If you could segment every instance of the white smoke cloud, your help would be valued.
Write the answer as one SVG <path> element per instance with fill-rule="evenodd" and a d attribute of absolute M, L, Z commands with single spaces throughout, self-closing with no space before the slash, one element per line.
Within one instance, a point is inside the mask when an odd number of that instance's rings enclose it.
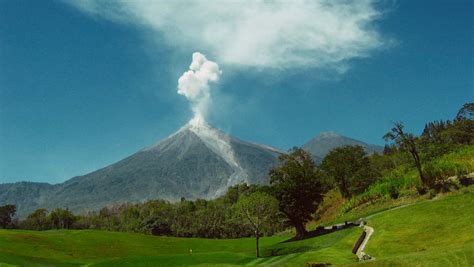
<path fill-rule="evenodd" d="M 295 0 L 291 1 L 279 0 L 216 0 L 196 1 L 174 0 L 121 0 L 113 1 L 91 0 L 76 0 L 71 3 L 87 13 L 126 23 L 133 23 L 150 29 L 163 35 L 170 45 L 187 49 L 210 51 L 220 63 L 238 65 L 287 69 L 295 67 L 315 67 L 342 70 L 346 69 L 348 60 L 367 56 L 374 50 L 383 47 L 387 42 L 382 39 L 374 24 L 383 15 L 375 8 L 376 0 Z"/>
<path fill-rule="evenodd" d="M 198 123 L 205 118 L 206 113 L 210 104 L 211 98 L 209 82 L 217 82 L 221 73 L 222 73 L 217 63 L 209 60 L 202 54 L 196 51 L 192 56 L 192 62 L 189 67 L 188 71 L 184 72 L 178 80 L 178 93 L 186 97 L 191 103 L 194 114 L 193 122 Z"/>

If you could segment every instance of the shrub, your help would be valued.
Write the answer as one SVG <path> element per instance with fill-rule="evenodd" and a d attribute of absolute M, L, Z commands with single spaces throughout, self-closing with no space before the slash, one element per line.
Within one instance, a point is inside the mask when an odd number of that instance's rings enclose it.
<path fill-rule="evenodd" d="M 427 187 L 421 185 L 417 185 L 416 188 L 417 191 L 419 195 L 423 195 L 427 193 L 428 189 Z"/>
<path fill-rule="evenodd" d="M 399 192 L 397 188 L 393 185 L 390 185 L 389 190 L 390 197 L 393 199 L 397 199 L 399 196 Z"/>

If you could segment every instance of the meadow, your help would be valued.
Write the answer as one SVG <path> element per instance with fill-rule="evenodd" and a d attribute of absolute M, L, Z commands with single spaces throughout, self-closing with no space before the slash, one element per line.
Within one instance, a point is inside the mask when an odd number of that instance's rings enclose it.
<path fill-rule="evenodd" d="M 46 231 L 0 230 L 0 266 L 77 266 L 81 265 L 96 266 L 148 266 L 211 265 L 228 266 L 235 265 L 302 266 L 309 262 L 318 263 L 330 263 L 336 265 L 361 265 L 350 251 L 362 230 L 356 227 L 300 241 L 283 242 L 291 238 L 291 234 L 285 234 L 261 238 L 262 258 L 254 257 L 255 238 L 215 239 L 162 237 L 132 233 L 125 233 L 91 230 L 50 230 Z M 409 265 L 432 266 L 472 266 L 474 260 L 474 193 L 467 190 L 456 194 L 442 196 L 393 209 L 383 211 L 367 216 L 368 224 L 376 229 L 366 249 L 367 253 L 376 259 L 362 264 L 370 266 L 404 266 Z"/>

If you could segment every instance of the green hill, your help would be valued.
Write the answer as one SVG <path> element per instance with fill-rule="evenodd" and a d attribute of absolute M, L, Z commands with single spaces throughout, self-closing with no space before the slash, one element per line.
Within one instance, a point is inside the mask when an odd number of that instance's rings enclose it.
<path fill-rule="evenodd" d="M 355 256 L 350 252 L 361 231 L 361 228 L 352 228 L 296 242 L 283 242 L 291 236 L 278 236 L 261 238 L 261 245 L 263 257 L 259 259 L 254 258 L 254 238 L 228 239 L 210 239 L 159 237 L 138 234 L 85 230 L 56 230 L 46 231 L 0 230 L 0 261 L 8 264 L 24 266 L 79 265 L 119 266 L 194 265 L 255 265 L 259 264 L 280 266 L 290 265 L 303 266 L 308 262 L 348 265 L 357 263 Z M 474 262 L 474 194 L 467 191 L 463 194 L 453 195 L 381 212 L 368 217 L 368 223 L 376 230 L 365 251 L 376 259 L 365 264 L 374 266 L 385 265 L 398 265 L 403 266 L 411 264 L 430 266 L 472 266 Z"/>

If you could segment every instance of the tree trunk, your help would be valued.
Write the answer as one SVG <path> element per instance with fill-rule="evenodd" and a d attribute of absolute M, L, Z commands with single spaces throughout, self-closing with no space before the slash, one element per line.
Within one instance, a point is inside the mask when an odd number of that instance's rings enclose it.
<path fill-rule="evenodd" d="M 296 234 L 295 239 L 302 239 L 307 236 L 307 232 L 302 222 L 298 220 L 299 221 L 295 221 L 294 219 L 293 223 L 295 227 L 296 230 Z"/>
<path fill-rule="evenodd" d="M 258 259 L 259 255 L 259 236 L 260 234 L 258 230 L 255 231 L 256 241 L 256 256 Z"/>
<path fill-rule="evenodd" d="M 342 194 L 344 198 L 348 198 L 349 197 L 349 193 L 347 187 L 346 179 L 347 178 L 343 177 L 341 179 L 340 177 L 341 183 L 341 187 L 340 189 Z"/>
<path fill-rule="evenodd" d="M 411 151 L 413 158 L 414 158 L 416 167 L 419 173 L 420 179 L 423 185 L 427 186 L 427 181 L 426 181 L 422 171 L 422 168 L 419 156 L 416 150 L 416 149 Z"/>

